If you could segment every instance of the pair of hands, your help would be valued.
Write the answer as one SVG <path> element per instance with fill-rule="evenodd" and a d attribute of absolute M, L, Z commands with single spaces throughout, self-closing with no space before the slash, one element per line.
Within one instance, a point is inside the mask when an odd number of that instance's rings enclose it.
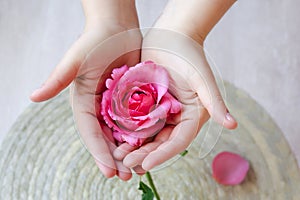
<path fill-rule="evenodd" d="M 132 175 L 131 169 L 135 170 L 138 174 L 142 174 L 176 155 L 186 149 L 198 133 L 203 124 L 212 116 L 214 120 L 227 128 L 235 128 L 237 124 L 233 117 L 229 114 L 223 101 L 210 68 L 207 62 L 201 45 L 182 34 L 164 29 L 149 29 L 144 39 L 139 29 L 125 27 L 117 22 L 109 20 L 104 20 L 99 24 L 86 28 L 84 32 L 68 51 L 44 84 L 31 95 L 32 101 L 38 102 L 46 100 L 55 96 L 72 82 L 71 95 L 71 100 L 75 121 L 82 140 L 91 154 L 102 173 L 107 177 L 119 176 L 121 180 L 129 180 Z M 99 126 L 97 108 L 95 112 L 95 105 L 100 104 L 101 92 L 105 89 L 104 82 L 113 68 L 125 65 L 132 66 L 144 60 L 151 60 L 158 64 L 165 66 L 169 72 L 172 80 L 170 88 L 183 106 L 181 116 L 171 122 L 155 137 L 154 141 L 148 143 L 137 149 L 125 143 L 117 147 L 110 130 L 104 123 Z"/>

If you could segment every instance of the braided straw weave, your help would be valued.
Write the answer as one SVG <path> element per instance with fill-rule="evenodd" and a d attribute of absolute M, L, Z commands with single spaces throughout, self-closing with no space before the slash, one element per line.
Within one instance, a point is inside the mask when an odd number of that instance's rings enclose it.
<path fill-rule="evenodd" d="M 203 137 L 198 137 L 190 148 L 188 154 L 174 163 L 153 173 L 153 177 L 162 199 L 242 199 L 276 199 L 280 200 L 299 199 L 299 191 L 300 180 L 299 169 L 291 152 L 281 132 L 262 108 L 253 101 L 243 92 L 225 83 L 229 108 L 239 121 L 239 128 L 234 131 L 223 130 L 222 137 L 211 153 L 202 160 L 199 155 L 200 149 L 207 150 L 215 139 L 214 133 L 220 128 L 214 124 L 205 126 L 200 134 L 204 135 L 209 127 L 209 132 L 203 145 Z M 82 145 L 74 127 L 71 110 L 68 104 L 67 92 L 65 92 L 53 100 L 40 104 L 34 104 L 24 111 L 12 128 L 0 147 L 0 200 L 19 199 L 101 199 L 140 199 L 140 191 L 137 190 L 139 178 L 136 174 L 129 182 L 120 181 L 116 178 L 106 179 L 102 176 L 90 155 Z M 251 168 L 246 179 L 240 186 L 223 186 L 218 184 L 212 179 L 210 166 L 213 157 L 218 153 L 225 150 L 239 153 L 250 161 Z"/>

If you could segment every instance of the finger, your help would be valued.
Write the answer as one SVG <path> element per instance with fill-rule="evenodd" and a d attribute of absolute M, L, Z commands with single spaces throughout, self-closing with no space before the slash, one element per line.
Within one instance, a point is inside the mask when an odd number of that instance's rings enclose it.
<path fill-rule="evenodd" d="M 130 168 L 132 168 L 139 165 L 142 165 L 143 161 L 148 154 L 153 151 L 160 145 L 164 142 L 167 141 L 173 128 L 171 127 L 166 127 L 155 137 L 154 141 L 145 144 L 138 149 L 130 153 L 125 157 L 123 161 L 124 165 Z"/>
<path fill-rule="evenodd" d="M 233 129 L 237 127 L 237 123 L 233 116 L 229 113 L 228 109 L 225 104 L 222 96 L 220 92 L 213 74 L 203 52 L 199 53 L 202 54 L 199 59 L 199 63 L 201 64 L 201 70 L 191 76 L 191 82 L 192 86 L 196 91 L 203 105 L 208 111 L 210 115 L 216 122 L 225 127 L 229 129 Z"/>
<path fill-rule="evenodd" d="M 142 167 L 142 166 L 139 165 L 133 168 L 133 169 L 136 173 L 137 174 L 140 176 L 144 175 L 146 172 Z"/>
<path fill-rule="evenodd" d="M 199 122 L 199 118 L 195 117 L 194 119 L 186 120 L 181 121 L 172 131 L 170 136 L 168 140 L 157 147 L 157 149 L 149 153 L 145 158 L 142 164 L 142 168 L 147 171 L 151 170 L 154 167 L 161 164 L 166 161 L 185 150 L 196 136 L 198 132 L 199 128 L 199 126 L 201 127 L 205 120 L 200 119 L 201 123 L 200 125 Z"/>
<path fill-rule="evenodd" d="M 116 161 L 117 171 L 117 175 L 121 180 L 126 181 L 130 180 L 132 176 L 132 172 L 131 171 L 129 168 L 125 167 L 121 161 Z"/>
<path fill-rule="evenodd" d="M 116 170 L 116 174 L 121 180 L 126 181 L 132 178 L 132 173 L 130 169 L 124 165 L 122 161 L 115 161 L 117 172 Z M 115 144 L 115 141 L 112 135 L 112 131 L 107 126 L 103 124 L 101 127 L 102 127 L 103 132 L 104 132 L 107 139 L 107 143 L 109 147 L 111 152 L 114 152 L 117 147 Z"/>
<path fill-rule="evenodd" d="M 97 165 L 103 174 L 107 177 L 113 177 L 116 173 L 116 166 L 109 147 L 110 142 L 101 128 L 99 123 L 94 113 L 93 114 L 92 106 L 89 107 L 88 105 L 93 105 L 93 98 L 86 95 L 82 96 L 76 96 L 76 92 L 72 92 L 75 93 L 75 97 L 73 97 L 73 108 L 74 116 L 78 131 L 84 144 L 90 153 L 96 161 Z"/>
<path fill-rule="evenodd" d="M 138 148 L 133 146 L 132 146 L 127 143 L 123 143 L 114 150 L 113 153 L 114 158 L 118 160 L 123 160 L 125 156 L 134 150 Z"/>
<path fill-rule="evenodd" d="M 74 96 L 73 99 L 73 109 L 74 115 L 79 132 L 84 144 L 94 158 L 98 167 L 103 174 L 108 178 L 112 177 L 115 175 L 119 176 L 120 179 L 125 181 L 129 180 L 132 176 L 131 170 L 123 165 L 123 163 L 119 161 L 115 161 L 112 156 L 112 152 L 117 148 L 113 137 L 110 129 L 106 126 L 100 124 L 93 109 L 94 101 L 93 95 L 77 95 L 76 90 L 72 92 Z"/>
<path fill-rule="evenodd" d="M 42 86 L 36 90 L 31 94 L 30 99 L 35 102 L 39 102 L 47 100 L 55 96 L 72 82 L 77 75 L 78 70 L 80 66 L 84 56 L 80 54 L 80 45 L 77 41 L 65 55 Z"/>
<path fill-rule="evenodd" d="M 96 159 L 94 159 L 97 166 L 103 175 L 107 178 L 111 178 L 115 176 L 116 174 L 116 172 L 112 170 L 101 162 L 100 162 Z"/>

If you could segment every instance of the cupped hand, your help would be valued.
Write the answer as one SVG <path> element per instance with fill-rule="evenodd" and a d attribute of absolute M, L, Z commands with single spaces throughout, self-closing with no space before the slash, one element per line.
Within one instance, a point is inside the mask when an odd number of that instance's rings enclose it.
<path fill-rule="evenodd" d="M 201 45 L 186 35 L 169 30 L 152 28 L 148 32 L 143 41 L 142 54 L 142 61 L 147 60 L 151 60 L 165 67 L 169 72 L 171 79 L 171 83 L 170 90 L 182 104 L 182 109 L 181 114 L 167 124 L 163 130 L 158 134 L 152 142 L 148 143 L 137 149 L 125 143 L 121 145 L 113 152 L 116 159 L 123 160 L 124 166 L 136 169 L 137 173 L 142 174 L 146 171 L 150 170 L 154 167 L 163 163 L 186 149 L 197 135 L 205 122 L 211 117 L 218 123 L 227 128 L 232 129 L 236 128 L 237 123 L 226 107 L 215 80 L 214 76 L 205 56 L 204 51 Z"/>
<path fill-rule="evenodd" d="M 89 25 L 81 36 L 68 51 L 44 84 L 40 88 L 33 92 L 30 98 L 35 102 L 40 102 L 52 98 L 73 82 L 70 95 L 72 107 L 77 128 L 83 142 L 95 160 L 97 165 L 106 177 L 112 177 L 117 174 L 121 179 L 126 180 L 130 179 L 132 175 L 130 169 L 124 166 L 122 162 L 114 159 L 112 153 L 116 147 L 110 131 L 104 124 L 99 125 L 98 117 L 95 106 L 101 97 L 101 93 L 103 90 L 104 82 L 103 82 L 114 67 L 119 67 L 126 64 L 129 66 L 137 64 L 140 60 L 141 35 L 139 29 L 130 29 L 110 20 L 102 20 L 101 24 Z"/>

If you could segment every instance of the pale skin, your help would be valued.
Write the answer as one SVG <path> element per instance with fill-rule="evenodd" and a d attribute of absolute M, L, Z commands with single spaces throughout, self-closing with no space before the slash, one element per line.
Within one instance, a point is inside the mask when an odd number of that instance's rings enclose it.
<path fill-rule="evenodd" d="M 209 32 L 236 0 L 191 0 L 187 2 L 180 0 L 170 0 L 161 16 L 157 20 L 154 26 L 147 34 L 142 42 L 134 0 L 82 0 L 86 21 L 84 32 L 65 55 L 44 84 L 31 95 L 31 100 L 37 102 L 46 100 L 55 96 L 73 81 L 72 102 L 76 125 L 84 143 L 89 150 L 101 172 L 108 178 L 118 175 L 121 180 L 129 180 L 132 175 L 131 169 L 135 170 L 138 174 L 142 174 L 176 155 L 188 147 L 197 134 L 204 123 L 211 117 L 217 122 L 229 129 L 235 129 L 238 123 L 229 113 L 222 98 L 201 46 Z M 99 78 L 107 73 L 111 67 L 119 67 L 125 64 L 131 66 L 143 60 L 152 60 L 167 67 L 173 81 L 172 87 L 177 88 L 177 98 L 184 104 L 182 114 L 158 134 L 154 141 L 146 144 L 138 149 L 122 143 L 118 148 L 114 143 L 109 130 L 105 125 L 100 126 L 96 117 L 93 105 L 95 98 L 101 91 L 98 84 Z M 180 42 L 180 49 L 173 45 L 174 41 Z M 170 52 L 162 51 L 158 49 L 166 49 Z"/>
<path fill-rule="evenodd" d="M 142 174 L 185 150 L 195 137 L 202 126 L 210 116 L 218 123 L 229 129 L 233 129 L 237 127 L 237 122 L 228 112 L 209 66 L 206 60 L 202 47 L 204 41 L 209 32 L 235 1 L 231 0 L 194 0 L 187 2 L 179 0 L 170 0 L 167 5 L 163 13 L 145 37 L 143 41 L 142 55 L 141 60 L 152 60 L 157 63 L 167 66 L 177 88 L 181 102 L 189 102 L 183 104 L 183 112 L 180 121 L 168 127 L 159 134 L 152 143 L 147 144 L 136 150 L 128 144 L 124 144 L 118 147 L 114 153 L 115 157 L 123 161 L 125 166 L 136 169 L 137 173 Z M 187 83 L 181 79 L 190 81 Z M 178 74 L 182 75 L 179 78 Z M 199 95 L 194 96 L 195 93 Z"/>
<path fill-rule="evenodd" d="M 72 82 L 73 86 L 71 98 L 77 128 L 86 147 L 94 158 L 97 165 L 102 173 L 109 178 L 117 175 L 120 179 L 125 180 L 130 179 L 132 175 L 131 170 L 123 165 L 121 161 L 116 161 L 111 154 L 116 147 L 110 140 L 109 134 L 103 134 L 108 131 L 105 126 L 101 128 L 96 117 L 94 105 L 95 95 L 101 92 L 97 89 L 99 78 L 112 66 L 121 66 L 125 64 L 131 66 L 137 64 L 140 60 L 140 49 L 142 38 L 140 33 L 137 15 L 134 1 L 130 0 L 81 0 L 86 18 L 86 25 L 82 34 L 67 52 L 49 77 L 41 87 L 31 94 L 31 100 L 37 102 L 43 101 L 51 98 L 55 96 Z"/>

